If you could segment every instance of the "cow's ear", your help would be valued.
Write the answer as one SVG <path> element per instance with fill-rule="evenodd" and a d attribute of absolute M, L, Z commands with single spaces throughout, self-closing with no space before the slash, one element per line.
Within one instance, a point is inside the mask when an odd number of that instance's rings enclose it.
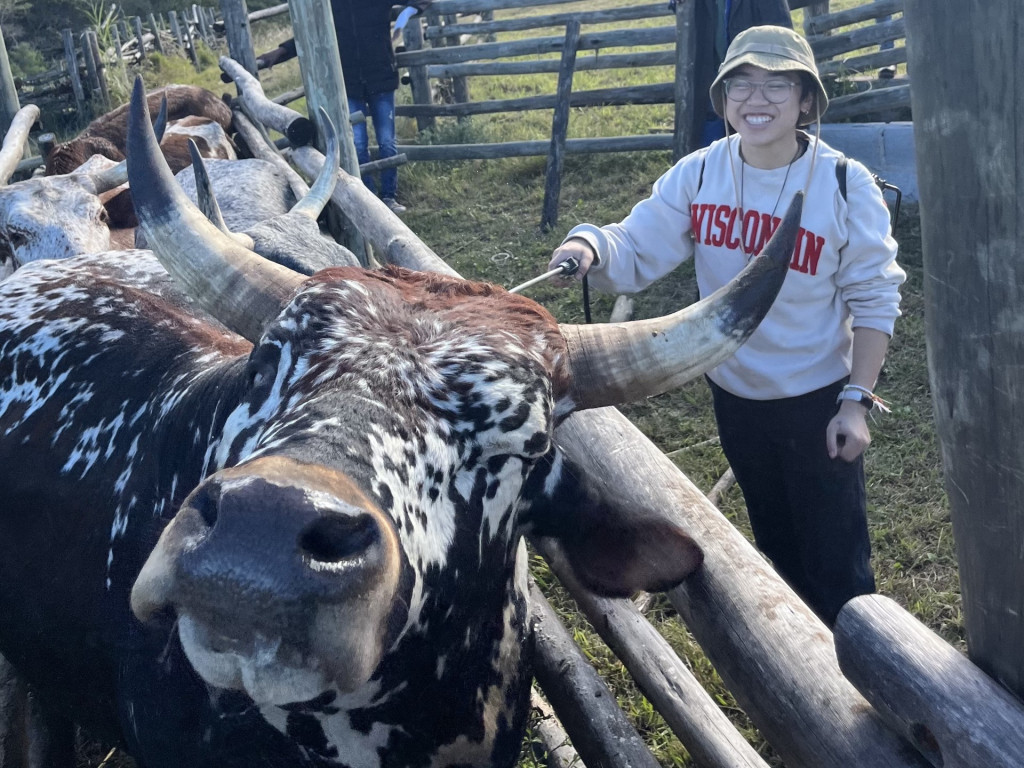
<path fill-rule="evenodd" d="M 650 519 L 624 525 L 591 520 L 593 509 L 582 515 L 577 528 L 572 535 L 559 537 L 560 546 L 575 574 L 582 584 L 596 593 L 611 597 L 628 597 L 639 591 L 662 591 L 674 588 L 703 563 L 703 550 L 676 524 L 666 519 Z"/>
<path fill-rule="evenodd" d="M 678 524 L 662 511 L 645 509 L 607 489 L 599 489 L 596 484 L 556 450 L 537 465 L 528 481 L 525 497 L 530 503 L 524 519 L 529 535 L 555 538 L 580 582 L 596 593 L 608 596 L 624 597 L 639 591 L 662 591 L 676 586 L 702 564 L 703 552 Z"/>

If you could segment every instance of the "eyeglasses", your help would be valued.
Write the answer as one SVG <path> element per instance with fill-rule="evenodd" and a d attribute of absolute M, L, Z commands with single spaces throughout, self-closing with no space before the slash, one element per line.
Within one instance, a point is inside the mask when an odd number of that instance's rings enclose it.
<path fill-rule="evenodd" d="M 746 79 L 730 78 L 725 80 L 724 85 L 726 96 L 731 100 L 737 102 L 743 102 L 749 99 L 756 90 L 760 89 L 763 96 L 769 103 L 780 104 L 789 99 L 793 88 L 800 84 L 784 79 L 775 79 L 762 82 L 756 82 Z"/>

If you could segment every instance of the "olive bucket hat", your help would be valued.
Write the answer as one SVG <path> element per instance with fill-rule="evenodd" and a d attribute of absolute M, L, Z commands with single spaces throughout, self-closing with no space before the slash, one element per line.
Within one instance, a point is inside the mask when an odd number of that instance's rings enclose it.
<path fill-rule="evenodd" d="M 710 88 L 710 96 L 714 110 L 722 118 L 725 114 L 725 80 L 734 69 L 746 64 L 753 65 L 772 72 L 795 71 L 807 73 L 813 82 L 814 100 L 809 113 L 801 115 L 800 125 L 812 124 L 827 110 L 828 98 L 819 75 L 812 50 L 805 38 L 787 27 L 765 25 L 752 27 L 737 35 L 729 47 L 717 75 Z"/>

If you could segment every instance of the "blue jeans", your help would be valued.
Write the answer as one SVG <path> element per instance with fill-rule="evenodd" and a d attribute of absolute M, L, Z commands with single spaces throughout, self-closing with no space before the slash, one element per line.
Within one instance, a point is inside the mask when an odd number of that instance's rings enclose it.
<path fill-rule="evenodd" d="M 394 112 L 395 96 L 394 91 L 370 94 L 367 100 L 349 97 L 348 106 L 350 113 L 362 112 L 368 120 L 372 120 L 380 158 L 394 157 L 397 153 L 396 145 Z M 360 164 L 370 162 L 368 129 L 365 121 L 353 125 L 354 143 Z M 398 174 L 397 167 L 381 170 L 380 198 L 395 198 L 397 194 L 397 186 Z M 363 175 L 363 182 L 375 195 L 377 191 L 374 179 L 369 175 Z"/>

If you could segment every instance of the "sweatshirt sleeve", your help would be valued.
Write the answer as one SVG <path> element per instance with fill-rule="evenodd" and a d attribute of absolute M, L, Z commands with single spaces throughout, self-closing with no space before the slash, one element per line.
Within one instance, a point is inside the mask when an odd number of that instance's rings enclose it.
<path fill-rule="evenodd" d="M 900 315 L 900 285 L 906 280 L 906 272 L 896 263 L 897 245 L 890 232 L 890 215 L 880 190 L 865 167 L 851 158 L 848 162 L 847 207 L 847 241 L 840 251 L 840 265 L 836 281 L 843 300 L 850 309 L 853 327 L 867 327 L 892 335 L 895 321 Z"/>
<path fill-rule="evenodd" d="M 598 256 L 588 275 L 595 289 L 611 293 L 632 293 L 640 291 L 692 256 L 694 247 L 691 232 L 690 202 L 695 194 L 700 157 L 699 153 L 684 158 L 654 183 L 651 196 L 637 204 L 622 222 L 601 227 L 585 224 L 572 228 L 565 239 L 581 238 L 591 245 Z"/>

